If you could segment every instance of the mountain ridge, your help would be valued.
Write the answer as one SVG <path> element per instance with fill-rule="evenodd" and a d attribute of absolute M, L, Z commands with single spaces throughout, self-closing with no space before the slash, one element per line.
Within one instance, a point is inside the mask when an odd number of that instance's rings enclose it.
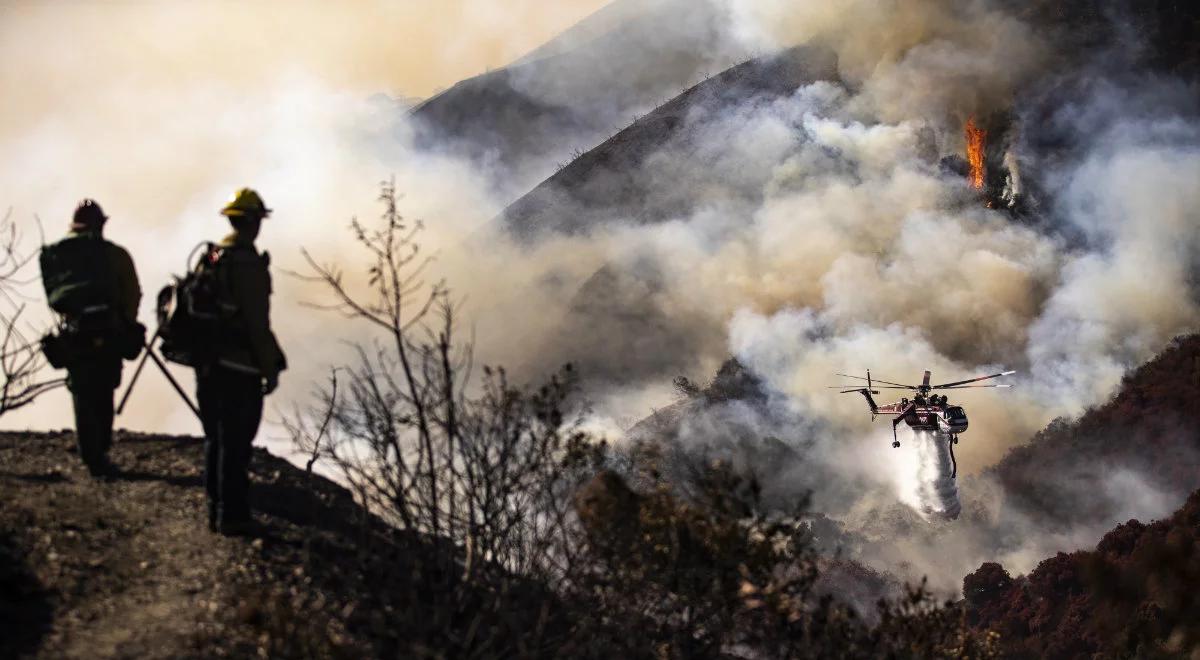
<path fill-rule="evenodd" d="M 821 47 L 797 46 L 777 54 L 745 61 L 689 88 L 570 162 L 505 209 L 499 220 L 518 239 L 527 240 L 550 233 L 581 234 L 615 220 L 648 223 L 687 213 L 698 203 L 689 192 L 704 187 L 696 182 L 677 182 L 677 195 L 643 169 L 655 153 L 674 146 L 686 151 L 708 125 L 730 112 L 786 96 L 805 84 L 837 78 L 837 56 Z"/>

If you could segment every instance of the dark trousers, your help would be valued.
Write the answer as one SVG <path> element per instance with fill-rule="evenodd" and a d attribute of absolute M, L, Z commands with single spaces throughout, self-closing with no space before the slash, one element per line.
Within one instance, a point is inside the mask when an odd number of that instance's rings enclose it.
<path fill-rule="evenodd" d="M 251 445 L 260 424 L 263 406 L 262 380 L 260 376 L 237 372 L 217 366 L 197 369 L 197 396 L 206 438 L 205 447 L 205 482 L 208 500 L 210 522 L 217 524 L 249 522 L 250 517 L 248 498 Z"/>
<path fill-rule="evenodd" d="M 68 387 L 72 395 L 79 456 L 91 472 L 103 470 L 108 464 L 108 455 L 112 442 L 114 410 L 113 393 L 120 381 L 121 367 L 120 358 L 114 358 L 75 365 L 68 370 Z"/>

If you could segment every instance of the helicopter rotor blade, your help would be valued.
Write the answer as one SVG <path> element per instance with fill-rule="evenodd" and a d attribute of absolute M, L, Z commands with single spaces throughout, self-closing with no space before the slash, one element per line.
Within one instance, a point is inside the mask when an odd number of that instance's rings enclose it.
<path fill-rule="evenodd" d="M 917 389 L 916 386 L 907 385 L 881 380 L 873 377 L 870 382 L 875 383 L 882 383 L 906 389 Z M 862 380 L 869 380 L 863 377 L 837 373 L 838 376 Z"/>
<path fill-rule="evenodd" d="M 1014 386 L 1010 384 L 991 384 L 987 385 L 974 385 L 948 386 L 937 387 L 931 389 L 955 389 L 978 388 L 1011 388 Z"/>
<path fill-rule="evenodd" d="M 872 391 L 880 389 L 902 389 L 907 390 L 912 388 L 905 386 L 885 386 L 875 385 L 870 388 Z M 829 389 L 846 389 L 854 386 L 840 385 L 838 386 L 824 386 Z M 858 391 L 862 389 L 869 389 L 865 387 L 851 389 L 851 391 Z"/>
<path fill-rule="evenodd" d="M 942 389 L 962 385 L 969 383 L 995 378 L 1016 373 L 1016 371 L 1006 371 L 1001 373 L 985 376 L 959 381 L 947 383 L 931 386 L 931 389 Z"/>

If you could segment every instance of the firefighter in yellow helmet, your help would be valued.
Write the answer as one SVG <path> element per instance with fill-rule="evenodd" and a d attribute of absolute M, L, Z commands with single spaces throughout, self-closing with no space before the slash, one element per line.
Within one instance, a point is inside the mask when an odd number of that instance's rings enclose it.
<path fill-rule="evenodd" d="M 251 521 L 248 499 L 250 448 L 261 421 L 264 397 L 277 387 L 280 372 L 286 368 L 286 360 L 271 329 L 269 301 L 272 289 L 268 254 L 259 252 L 254 244 L 264 221 L 271 213 L 255 190 L 243 188 L 220 210 L 232 225 L 232 232 L 217 244 L 211 258 L 222 306 L 232 311 L 220 334 L 211 358 L 196 366 L 197 396 L 205 433 L 205 478 L 210 529 L 227 535 L 248 533 Z"/>

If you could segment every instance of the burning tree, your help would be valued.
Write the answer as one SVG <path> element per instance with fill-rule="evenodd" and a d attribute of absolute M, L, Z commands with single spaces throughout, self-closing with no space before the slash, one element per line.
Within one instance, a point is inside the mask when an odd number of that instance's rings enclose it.
<path fill-rule="evenodd" d="M 974 117 L 969 117 L 964 129 L 966 144 L 966 151 L 969 168 L 968 180 L 973 188 L 980 190 L 984 189 L 986 170 L 986 151 L 987 131 L 978 127 Z"/>

